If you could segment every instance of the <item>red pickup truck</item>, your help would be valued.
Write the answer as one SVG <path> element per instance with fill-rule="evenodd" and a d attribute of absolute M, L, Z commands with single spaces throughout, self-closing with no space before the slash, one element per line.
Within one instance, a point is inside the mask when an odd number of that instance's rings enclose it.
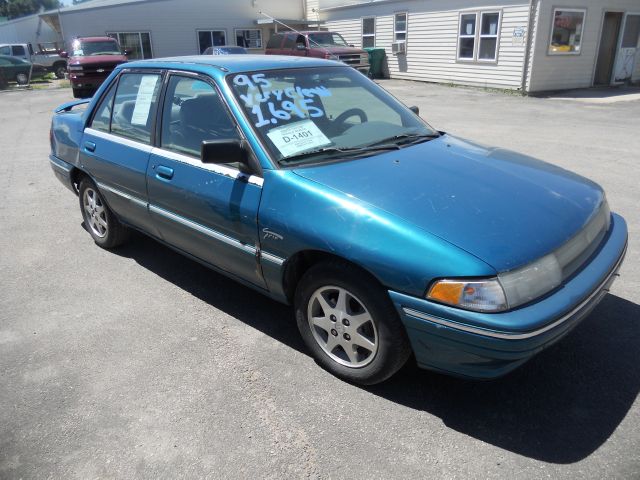
<path fill-rule="evenodd" d="M 67 67 L 74 97 L 81 98 L 92 96 L 117 65 L 127 62 L 126 54 L 115 39 L 110 37 L 82 37 L 73 39 L 69 50 L 59 55 L 64 58 L 68 58 Z"/>
<path fill-rule="evenodd" d="M 339 33 L 327 31 L 306 31 L 304 32 L 285 32 L 272 35 L 265 49 L 265 54 L 278 55 L 307 56 L 341 61 L 368 75 L 369 67 L 368 52 L 348 44 Z"/>

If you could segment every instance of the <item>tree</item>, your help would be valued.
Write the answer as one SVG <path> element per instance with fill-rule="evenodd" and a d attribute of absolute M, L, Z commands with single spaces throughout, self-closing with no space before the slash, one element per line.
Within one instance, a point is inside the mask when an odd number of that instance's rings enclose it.
<path fill-rule="evenodd" d="M 13 19 L 37 13 L 42 9 L 47 10 L 58 8 L 63 5 L 57 0 L 0 0 L 0 16 L 4 16 Z"/>

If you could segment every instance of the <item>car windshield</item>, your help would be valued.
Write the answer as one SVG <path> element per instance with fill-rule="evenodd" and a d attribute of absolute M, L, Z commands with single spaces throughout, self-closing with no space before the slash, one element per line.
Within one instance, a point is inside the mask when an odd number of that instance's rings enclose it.
<path fill-rule="evenodd" d="M 72 47 L 73 56 L 111 55 L 121 55 L 121 52 L 116 41 L 107 41 L 85 42 L 78 41 L 73 43 L 73 49 Z"/>
<path fill-rule="evenodd" d="M 332 32 L 321 32 L 317 33 L 308 34 L 310 46 L 316 45 L 325 46 L 339 46 L 344 47 L 349 46 L 340 34 Z"/>
<path fill-rule="evenodd" d="M 282 70 L 277 70 L 229 75 L 228 81 L 253 128 L 275 160 L 283 166 L 313 164 L 372 155 L 381 150 L 402 148 L 440 135 L 410 110 L 362 74 L 349 67 L 325 67 Z"/>

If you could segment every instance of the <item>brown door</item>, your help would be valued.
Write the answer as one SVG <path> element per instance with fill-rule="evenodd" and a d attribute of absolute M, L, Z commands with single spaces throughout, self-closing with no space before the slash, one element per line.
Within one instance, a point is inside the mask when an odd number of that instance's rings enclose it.
<path fill-rule="evenodd" d="M 617 46 L 623 14 L 618 12 L 606 12 L 604 19 L 602 33 L 596 66 L 596 70 L 594 80 L 594 85 L 610 85 Z"/>

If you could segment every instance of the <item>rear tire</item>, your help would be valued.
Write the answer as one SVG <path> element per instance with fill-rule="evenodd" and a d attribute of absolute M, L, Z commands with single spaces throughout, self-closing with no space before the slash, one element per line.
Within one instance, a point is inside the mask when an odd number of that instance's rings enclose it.
<path fill-rule="evenodd" d="M 114 248 L 126 242 L 129 238 L 130 232 L 128 228 L 121 224 L 117 218 L 109 208 L 95 184 L 88 178 L 83 178 L 80 183 L 79 188 L 79 199 L 81 211 L 84 221 L 86 227 L 97 245 L 106 249 Z"/>
<path fill-rule="evenodd" d="M 20 85 L 24 85 L 28 84 L 29 79 L 28 75 L 27 75 L 23 73 L 20 73 L 16 75 L 16 82 Z"/>
<path fill-rule="evenodd" d="M 403 325 L 386 292 L 373 277 L 351 264 L 339 260 L 314 265 L 303 276 L 298 285 L 295 295 L 295 311 L 298 327 L 305 343 L 319 364 L 333 374 L 350 382 L 365 385 L 371 385 L 384 381 L 398 371 L 406 362 L 411 352 L 409 341 Z"/>

